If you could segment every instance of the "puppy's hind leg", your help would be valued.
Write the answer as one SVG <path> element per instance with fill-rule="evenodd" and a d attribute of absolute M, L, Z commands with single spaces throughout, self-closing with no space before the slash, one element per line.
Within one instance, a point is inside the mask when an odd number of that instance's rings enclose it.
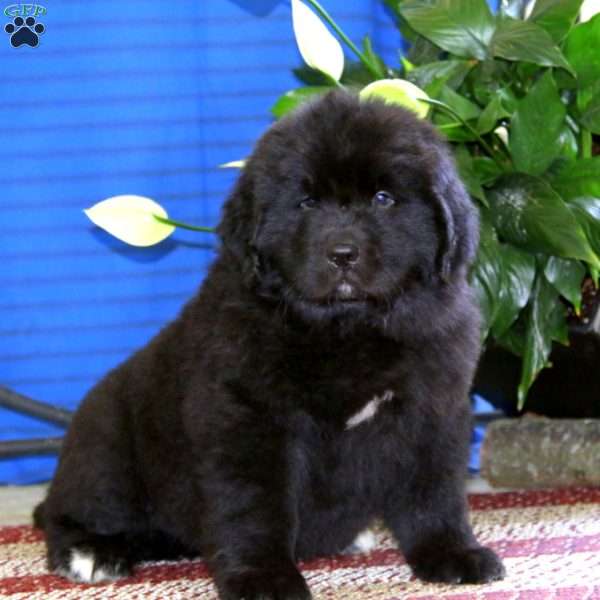
<path fill-rule="evenodd" d="M 87 530 L 66 518 L 58 522 L 46 523 L 45 531 L 46 535 L 48 567 L 52 571 L 73 581 L 83 583 L 97 583 L 111 581 L 127 576 L 131 573 L 134 558 L 129 551 L 127 536 L 123 534 L 109 535 L 100 535 Z"/>

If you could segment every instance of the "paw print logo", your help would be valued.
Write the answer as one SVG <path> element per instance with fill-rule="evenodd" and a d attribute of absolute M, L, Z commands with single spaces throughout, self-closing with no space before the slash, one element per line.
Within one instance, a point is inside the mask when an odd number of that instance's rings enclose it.
<path fill-rule="evenodd" d="M 10 43 L 14 48 L 24 45 L 28 45 L 35 48 L 39 42 L 39 35 L 43 34 L 45 30 L 45 26 L 41 23 L 36 23 L 36 19 L 30 16 L 25 19 L 19 16 L 13 18 L 13 22 L 5 25 L 4 29 L 7 34 L 10 34 Z"/>

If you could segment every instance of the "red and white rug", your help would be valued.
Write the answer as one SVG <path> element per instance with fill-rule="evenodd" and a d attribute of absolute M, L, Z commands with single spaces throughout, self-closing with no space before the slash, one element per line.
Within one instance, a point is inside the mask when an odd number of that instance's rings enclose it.
<path fill-rule="evenodd" d="M 386 531 L 377 531 L 377 547 L 367 554 L 323 559 L 302 564 L 301 568 L 317 600 L 435 600 L 439 598 L 457 600 L 600 600 L 600 488 L 473 495 L 470 499 L 474 529 L 480 541 L 496 550 L 504 560 L 508 573 L 506 580 L 483 586 L 455 586 L 424 584 L 414 579 Z M 72 583 L 45 571 L 43 536 L 27 526 L 0 528 L 0 598 L 27 600 L 194 599 L 215 600 L 217 596 L 209 575 L 201 560 L 141 565 L 132 577 L 107 585 L 86 586 Z"/>

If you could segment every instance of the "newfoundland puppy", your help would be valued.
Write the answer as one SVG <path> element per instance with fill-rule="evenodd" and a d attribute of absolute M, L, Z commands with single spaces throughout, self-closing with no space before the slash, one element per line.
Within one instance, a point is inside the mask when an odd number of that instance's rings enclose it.
<path fill-rule="evenodd" d="M 505 570 L 494 552 L 478 544 L 469 525 L 464 487 L 470 427 L 469 389 L 480 349 L 479 314 L 466 277 L 477 247 L 477 217 L 446 148 L 431 126 L 403 109 L 336 91 L 305 105 L 270 128 L 257 145 L 224 208 L 219 230 L 222 249 L 200 290 L 179 315 L 147 345 L 110 373 L 89 392 L 73 419 L 48 496 L 36 510 L 35 521 L 46 533 L 49 568 L 75 581 L 95 583 L 128 575 L 137 561 L 201 555 L 210 567 L 222 600 L 304 600 L 312 597 L 296 565 L 297 560 L 343 552 L 376 517 L 392 531 L 416 577 L 435 582 L 480 583 L 502 578 Z"/>

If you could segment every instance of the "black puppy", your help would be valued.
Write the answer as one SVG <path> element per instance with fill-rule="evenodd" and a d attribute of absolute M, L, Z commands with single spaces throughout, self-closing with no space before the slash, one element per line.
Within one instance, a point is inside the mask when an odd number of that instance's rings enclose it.
<path fill-rule="evenodd" d="M 49 568 L 75 580 L 95 582 L 126 575 L 138 560 L 201 554 L 212 569 L 222 599 L 306 599 L 311 597 L 295 561 L 343 551 L 376 516 L 384 519 L 417 576 L 430 581 L 479 583 L 502 578 L 504 570 L 495 553 L 477 544 L 468 522 L 464 484 L 470 425 L 468 392 L 479 352 L 479 315 L 465 277 L 477 246 L 477 215 L 457 177 L 447 149 L 430 126 L 402 109 L 336 92 L 305 106 L 273 126 L 258 143 L 225 207 L 219 231 L 224 246 L 197 296 L 188 303 L 177 320 L 91 390 L 73 419 L 47 499 L 36 511 L 36 522 L 46 530 Z"/>

